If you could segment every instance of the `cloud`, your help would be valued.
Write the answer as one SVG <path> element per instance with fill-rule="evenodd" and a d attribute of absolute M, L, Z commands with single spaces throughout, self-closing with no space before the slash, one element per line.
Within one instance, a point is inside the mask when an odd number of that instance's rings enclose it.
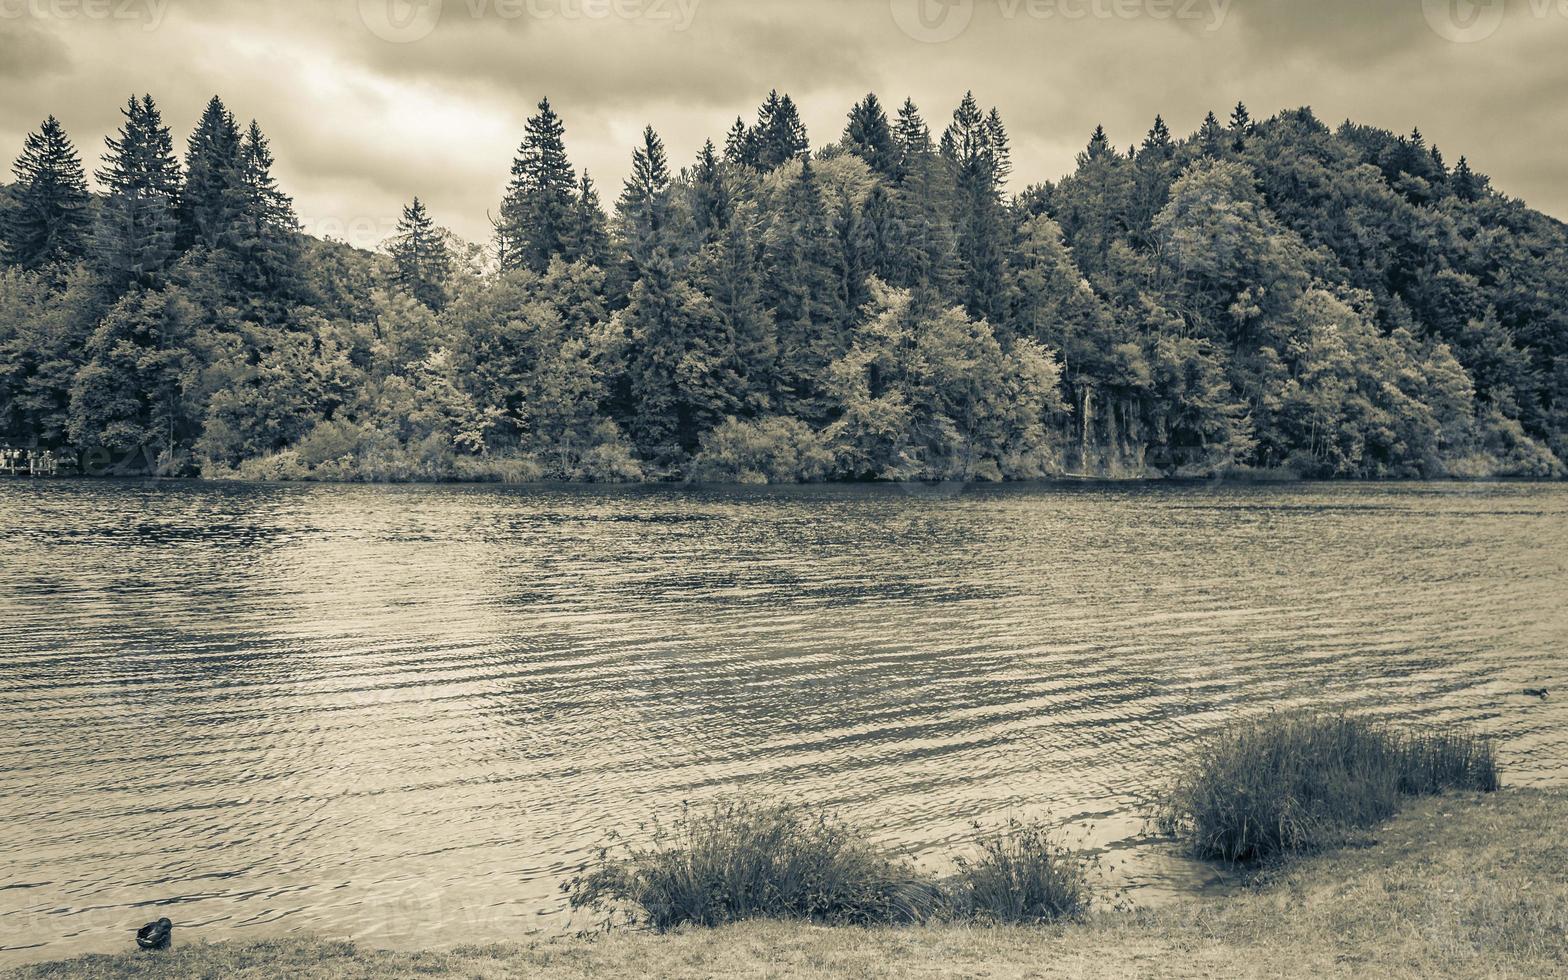
<path fill-rule="evenodd" d="M 440 0 L 440 15 L 415 42 L 395 43 L 375 18 L 426 10 L 433 0 L 171 0 L 158 22 L 48 17 L 0 19 L 0 146 L 16 147 L 46 114 L 59 115 L 91 169 L 128 93 L 151 91 L 182 143 L 208 97 L 217 92 L 244 119 L 257 118 L 273 141 L 281 179 L 313 226 L 390 224 L 415 193 L 461 236 L 485 239 L 527 117 L 545 94 L 563 115 L 572 162 L 594 173 L 607 200 L 615 198 L 640 127 L 653 123 L 679 166 L 777 87 L 794 95 L 817 145 L 838 137 L 848 106 L 870 89 L 891 106 L 912 95 L 934 128 L 943 126 L 965 90 L 1000 108 L 1013 136 L 1016 186 L 1061 176 L 1099 122 L 1122 147 L 1141 139 L 1157 111 L 1180 133 L 1243 99 L 1258 116 L 1309 103 L 1326 119 L 1352 118 L 1402 131 L 1417 125 L 1453 159 L 1464 153 L 1501 188 L 1561 216 L 1568 213 L 1557 148 L 1538 134 L 1561 131 L 1568 16 L 1536 14 L 1536 0 L 1508 0 L 1507 17 L 1483 43 L 1454 43 L 1433 27 L 1421 0 L 1389 4 L 1344 0 L 953 0 L 968 18 L 946 43 L 926 43 L 900 23 L 892 0 Z"/>

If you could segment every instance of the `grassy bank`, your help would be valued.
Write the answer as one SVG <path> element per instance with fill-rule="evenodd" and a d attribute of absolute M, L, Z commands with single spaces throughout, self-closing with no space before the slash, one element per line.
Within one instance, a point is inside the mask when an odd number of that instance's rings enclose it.
<path fill-rule="evenodd" d="M 765 921 L 663 934 L 622 933 L 591 940 L 572 939 L 431 953 L 388 953 L 305 939 L 253 944 L 186 945 L 171 954 L 94 957 L 20 970 L 16 978 L 79 980 L 294 977 L 325 978 L 549 976 L 567 978 L 734 976 L 1212 977 L 1217 976 L 1542 977 L 1568 972 L 1568 842 L 1556 831 L 1568 813 L 1568 793 L 1513 792 L 1424 798 L 1375 831 L 1376 843 L 1305 858 L 1274 874 L 1260 887 L 1229 898 L 1192 901 L 1158 911 L 1097 913 L 1078 924 L 1027 928 L 921 927 L 860 929 Z"/>

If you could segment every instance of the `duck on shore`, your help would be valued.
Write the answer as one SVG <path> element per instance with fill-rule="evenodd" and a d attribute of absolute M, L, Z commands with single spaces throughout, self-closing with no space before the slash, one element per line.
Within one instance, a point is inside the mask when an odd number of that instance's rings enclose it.
<path fill-rule="evenodd" d="M 136 939 L 138 946 L 144 950 L 159 950 L 168 948 L 172 937 L 172 921 L 167 918 L 161 918 L 155 922 L 146 924 L 137 932 Z"/>
<path fill-rule="evenodd" d="M 1542 700 L 1548 699 L 1549 695 L 1549 690 L 1544 688 L 1530 688 L 1523 691 L 1525 696 L 1538 698 Z"/>

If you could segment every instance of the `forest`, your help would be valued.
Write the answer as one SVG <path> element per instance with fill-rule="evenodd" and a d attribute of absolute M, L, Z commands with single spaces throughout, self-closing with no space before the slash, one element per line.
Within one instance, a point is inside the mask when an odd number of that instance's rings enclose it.
<path fill-rule="evenodd" d="M 650 126 L 632 152 L 630 175 L 612 203 L 569 160 L 565 122 L 544 99 L 526 125 L 489 243 L 457 241 L 412 193 L 396 234 L 374 253 L 303 234 L 264 133 L 212 98 L 181 154 L 152 97 L 131 97 L 90 184 L 80 154 L 54 117 L 27 138 L 0 201 L 0 444 L 49 448 L 91 473 L 251 479 L 762 482 L 1185 478 L 1279 474 L 1307 478 L 1562 478 L 1568 454 L 1568 226 L 1500 192 L 1462 156 L 1452 164 L 1416 130 L 1404 136 L 1350 122 L 1331 128 L 1305 107 L 1257 121 L 1242 104 L 1182 138 L 1160 119 L 1131 147 L 1096 129 L 1067 177 L 1012 191 L 1010 145 L 1002 116 L 967 94 L 947 119 L 929 123 L 910 100 L 891 110 L 872 94 L 853 106 L 837 139 L 813 145 L 790 96 L 777 93 L 681 167 Z"/>

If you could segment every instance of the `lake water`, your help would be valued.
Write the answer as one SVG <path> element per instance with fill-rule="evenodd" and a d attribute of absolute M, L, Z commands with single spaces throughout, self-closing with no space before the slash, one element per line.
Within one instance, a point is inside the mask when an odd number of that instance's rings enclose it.
<path fill-rule="evenodd" d="M 738 789 L 830 803 L 926 862 L 972 837 L 971 822 L 1049 815 L 1107 850 L 1108 876 L 1144 902 L 1204 884 L 1214 873 L 1138 839 L 1146 799 L 1185 744 L 1237 714 L 1309 704 L 1362 708 L 1409 720 L 1465 720 L 1501 737 L 1509 785 L 1568 784 L 1568 487 L 1523 485 L 1029 486 L 910 492 L 901 487 L 768 489 L 415 488 L 0 481 L 0 965 L 131 947 L 131 929 L 167 914 L 180 941 L 261 938 L 301 930 L 399 948 L 512 938 L 571 927 L 556 886 L 611 829 L 631 830 L 657 809 Z M 1548 703 L 1520 696 L 1526 686 L 1562 691 Z"/>

